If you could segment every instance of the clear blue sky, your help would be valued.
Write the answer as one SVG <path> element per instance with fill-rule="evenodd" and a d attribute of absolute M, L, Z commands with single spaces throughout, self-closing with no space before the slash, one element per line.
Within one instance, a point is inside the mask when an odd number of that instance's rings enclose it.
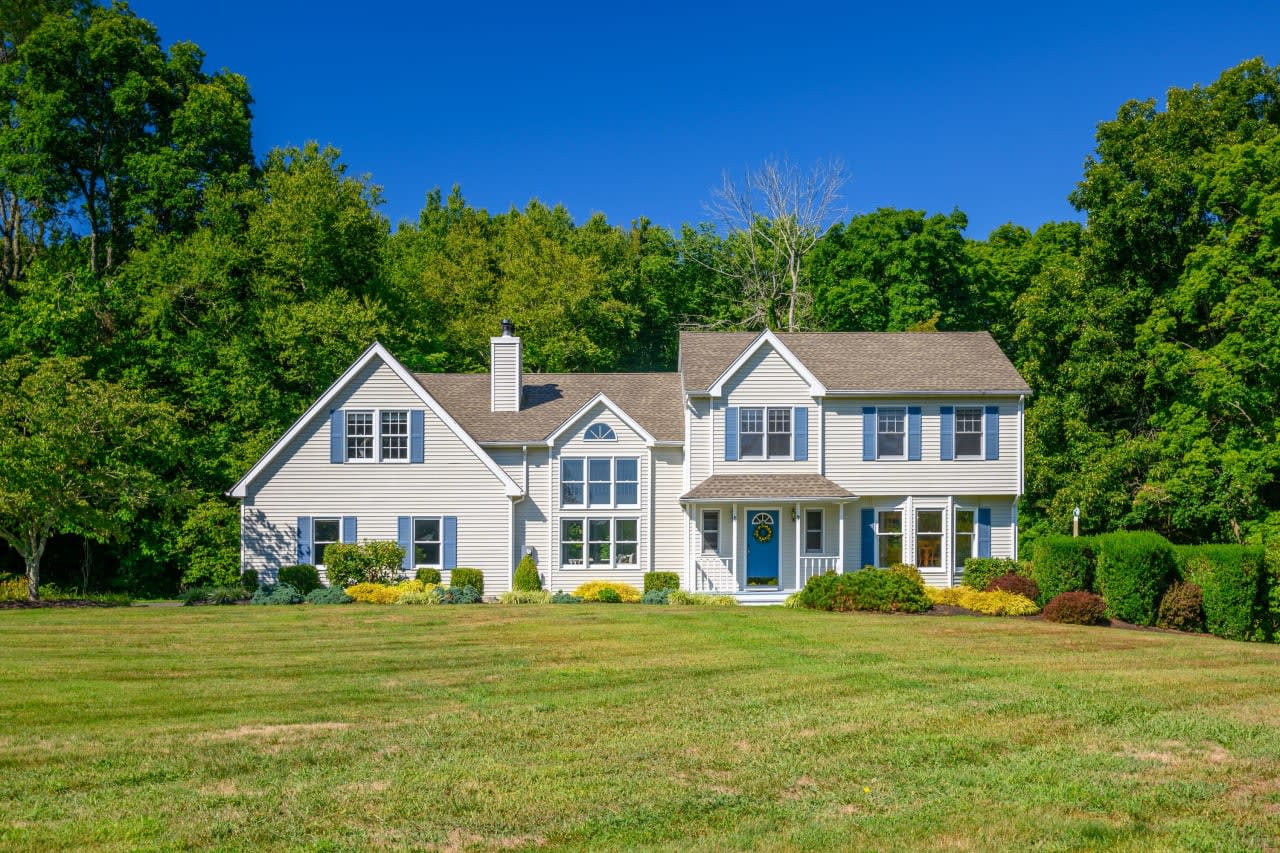
<path fill-rule="evenodd" d="M 549 204 L 563 203 L 580 222 L 598 210 L 620 225 L 642 214 L 667 227 L 704 219 L 703 205 L 725 168 L 736 172 L 779 154 L 804 164 L 839 156 L 852 174 L 843 203 L 852 214 L 889 206 L 947 212 L 958 206 L 970 216 L 969 236 L 980 238 L 1007 220 L 1028 226 L 1078 216 L 1066 200 L 1093 146 L 1093 130 L 1128 98 L 1163 98 L 1168 87 L 1212 82 L 1223 69 L 1255 55 L 1280 63 L 1280 3 L 1034 3 L 984 7 L 953 3 L 731 4 L 709 9 L 675 4 L 521 4 L 389 2 L 133 0 L 133 10 L 156 24 L 165 43 L 190 39 L 205 49 L 208 69 L 225 67 L 247 76 L 254 96 L 256 150 L 314 140 L 339 146 L 353 172 L 370 174 L 384 190 L 390 220 L 415 219 L 429 188 L 459 183 L 470 203 L 498 212 L 536 197 Z"/>

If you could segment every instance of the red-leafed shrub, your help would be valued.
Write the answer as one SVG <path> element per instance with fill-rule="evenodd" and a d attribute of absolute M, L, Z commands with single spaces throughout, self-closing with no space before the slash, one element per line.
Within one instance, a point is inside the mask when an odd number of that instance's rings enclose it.
<path fill-rule="evenodd" d="M 1013 573 L 1006 573 L 991 580 L 986 586 L 986 591 L 1004 591 L 1025 596 L 1033 601 L 1038 600 L 1040 591 L 1037 584 L 1029 578 Z"/>
<path fill-rule="evenodd" d="M 1088 625 L 1097 624 L 1103 621 L 1106 608 L 1103 598 L 1095 594 L 1081 591 L 1062 592 L 1047 603 L 1043 611 L 1044 618 L 1049 621 L 1072 624 Z"/>
<path fill-rule="evenodd" d="M 1201 587 L 1194 583 L 1179 583 L 1175 582 L 1164 595 L 1160 603 L 1157 620 L 1157 626 L 1184 631 L 1203 632 L 1205 627 L 1205 616 L 1203 604 L 1203 593 Z"/>

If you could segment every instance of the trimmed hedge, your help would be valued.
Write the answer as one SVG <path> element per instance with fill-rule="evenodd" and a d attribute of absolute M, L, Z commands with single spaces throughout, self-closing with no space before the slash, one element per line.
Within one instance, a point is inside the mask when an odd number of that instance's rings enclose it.
<path fill-rule="evenodd" d="M 1096 568 L 1097 590 L 1106 602 L 1109 617 L 1140 625 L 1154 625 L 1161 597 L 1177 574 L 1177 560 L 1173 546 L 1161 534 L 1145 531 L 1123 531 L 1097 536 L 1097 561 Z"/>
<path fill-rule="evenodd" d="M 278 571 L 279 583 L 291 585 L 304 597 L 314 590 L 320 588 L 321 584 L 318 571 L 314 565 L 306 564 L 283 566 Z"/>
<path fill-rule="evenodd" d="M 1042 606 L 1063 592 L 1093 590 L 1096 561 L 1096 543 L 1092 537 L 1077 537 L 1050 535 L 1036 540 L 1032 546 L 1031 577 L 1039 587 L 1040 597 L 1036 600 Z"/>
<path fill-rule="evenodd" d="M 1018 574 L 1022 571 L 1017 560 L 1005 558 L 994 558 L 970 557 L 965 560 L 961 584 L 972 589 L 980 591 L 986 591 L 991 581 L 998 577 L 1009 574 Z"/>
<path fill-rule="evenodd" d="M 644 576 L 643 591 L 646 593 L 657 590 L 679 590 L 680 584 L 679 574 L 675 572 L 655 572 L 647 572 Z"/>
<path fill-rule="evenodd" d="M 483 597 L 484 591 L 484 574 L 480 568 L 452 568 L 450 575 L 450 586 L 460 589 L 469 586 Z"/>
<path fill-rule="evenodd" d="M 513 587 L 514 591 L 539 591 L 543 590 L 542 581 L 536 563 L 531 555 L 526 554 L 520 561 L 514 574 Z"/>
<path fill-rule="evenodd" d="M 796 601 L 799 606 L 813 609 L 842 611 L 867 610 L 882 612 L 924 612 L 932 606 L 921 585 L 900 572 L 867 568 L 847 575 L 829 572 L 811 577 Z"/>
<path fill-rule="evenodd" d="M 1176 550 L 1183 579 L 1198 586 L 1202 589 L 1205 626 L 1210 633 L 1227 639 L 1261 641 L 1273 635 L 1275 628 L 1268 610 L 1269 586 L 1265 550 L 1261 547 L 1233 545 L 1182 546 Z"/>
<path fill-rule="evenodd" d="M 437 586 L 441 584 L 441 573 L 439 569 L 427 567 L 418 568 L 415 574 L 415 579 L 423 582 L 423 583 Z"/>

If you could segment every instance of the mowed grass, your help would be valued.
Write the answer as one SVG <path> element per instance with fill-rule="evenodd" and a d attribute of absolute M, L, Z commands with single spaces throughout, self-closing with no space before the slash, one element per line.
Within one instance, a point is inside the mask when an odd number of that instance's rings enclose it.
<path fill-rule="evenodd" d="M 1274 849 L 1280 836 L 1280 648 L 1189 636 L 1064 626 L 1026 620 L 825 614 L 770 608 L 719 609 L 596 605 L 525 607 L 386 607 L 356 606 L 13 611 L 0 613 L 5 664 L 0 673 L 0 849 L 13 850 L 492 848 L 822 849 Z"/>

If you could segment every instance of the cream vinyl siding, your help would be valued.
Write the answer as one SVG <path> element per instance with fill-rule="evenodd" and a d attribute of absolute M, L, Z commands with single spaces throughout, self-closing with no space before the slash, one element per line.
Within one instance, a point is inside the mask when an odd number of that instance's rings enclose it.
<path fill-rule="evenodd" d="M 660 447 L 654 449 L 654 480 L 653 487 L 655 496 L 653 541 L 654 553 L 653 568 L 657 571 L 675 571 L 683 576 L 684 554 L 681 545 L 684 527 L 684 515 L 679 499 L 683 492 L 683 451 L 679 448 Z"/>
<path fill-rule="evenodd" d="M 649 449 L 642 437 L 602 403 L 598 403 L 581 416 L 573 426 L 562 434 L 551 451 L 551 489 L 547 505 L 550 522 L 550 552 L 540 566 L 547 574 L 550 589 L 570 592 L 584 581 L 597 579 L 618 581 L 641 587 L 649 558 L 649 526 L 648 517 L 651 485 L 649 471 Z M 621 508 L 561 507 L 560 459 L 566 457 L 632 457 L 638 459 L 638 506 Z M 569 568 L 561 566 L 560 522 L 562 518 L 636 518 L 638 542 L 636 565 L 614 568 L 586 566 Z M 617 436 L 615 441 L 586 441 L 583 436 L 589 425 L 599 422 L 607 423 Z"/>
<path fill-rule="evenodd" d="M 805 380 L 770 346 L 764 344 L 725 385 L 725 395 L 714 404 L 715 438 L 711 448 L 714 461 L 714 474 L 800 473 L 818 473 L 818 407 Z M 751 459 L 728 462 L 724 461 L 725 420 L 727 407 L 769 407 L 808 407 L 808 461 Z M 794 437 L 795 422 L 793 417 L 792 428 Z M 701 480 L 694 479 L 693 486 Z"/>
<path fill-rule="evenodd" d="M 330 423 L 327 409 L 316 416 L 246 490 L 243 530 L 245 568 L 256 569 L 265 580 L 273 580 L 278 567 L 296 562 L 296 521 L 299 516 L 318 517 L 356 516 L 358 540 L 398 540 L 397 516 L 458 516 L 458 566 L 481 568 L 485 573 L 487 594 L 508 590 L 511 576 L 509 525 L 510 500 L 498 479 L 385 364 L 376 358 L 334 399 L 333 409 L 361 408 L 416 409 L 424 410 L 425 463 L 417 464 L 402 462 L 331 464 L 330 459 Z"/>
<path fill-rule="evenodd" d="M 689 444 L 686 450 L 689 462 L 690 489 L 711 475 L 713 466 L 711 399 L 707 397 L 694 397 L 689 400 L 692 412 L 686 408 L 685 416 L 689 421 Z M 721 443 L 720 452 L 723 456 L 723 434 L 718 437 Z"/>
<path fill-rule="evenodd" d="M 827 398 L 825 402 L 825 475 L 857 495 L 930 494 L 1017 494 L 1020 447 L 1018 400 L 1014 399 L 956 398 L 923 401 L 906 398 Z M 978 406 L 999 405 L 1000 458 L 996 460 L 962 460 L 942 461 L 940 457 L 941 406 Z M 922 408 L 921 461 L 892 460 L 863 461 L 862 407 L 905 407 L 917 405 Z M 811 437 L 818 431 L 811 425 Z"/>
<path fill-rule="evenodd" d="M 526 498 L 516 503 L 513 557 L 517 562 L 524 556 L 526 547 L 531 547 L 540 572 L 545 572 L 548 529 L 547 509 L 550 505 L 549 500 L 548 464 L 549 450 L 545 445 L 533 445 L 528 448 L 528 482 L 526 487 L 524 479 L 523 452 L 521 448 L 496 448 L 489 451 L 492 457 L 517 484 L 526 489 Z"/>

